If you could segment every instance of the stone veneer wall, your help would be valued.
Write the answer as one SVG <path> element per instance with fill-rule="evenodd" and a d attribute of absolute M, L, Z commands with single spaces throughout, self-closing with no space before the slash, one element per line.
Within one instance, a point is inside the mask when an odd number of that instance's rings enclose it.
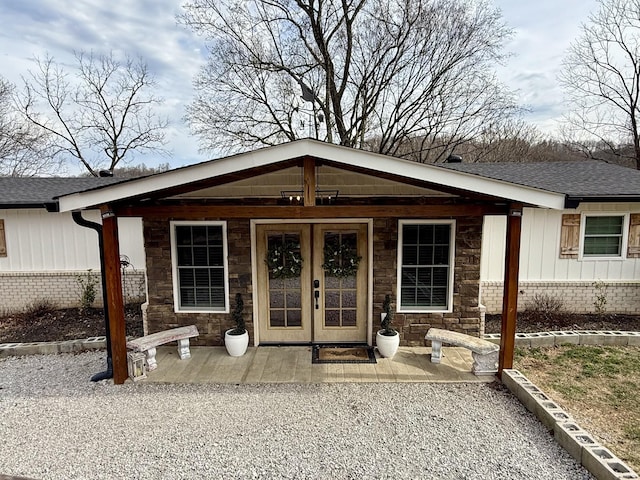
<path fill-rule="evenodd" d="M 78 277 L 85 277 L 88 272 L 84 271 L 31 272 L 0 272 L 0 314 L 22 311 L 38 301 L 47 300 L 53 303 L 57 308 L 71 308 L 79 306 L 81 292 L 77 281 Z M 141 270 L 132 270 L 128 269 L 123 280 L 125 298 L 127 302 L 143 302 L 145 295 L 145 272 Z M 97 279 L 95 307 L 102 307 L 102 290 L 99 270 L 90 272 Z"/>
<path fill-rule="evenodd" d="M 444 314 L 395 314 L 394 327 L 401 332 L 402 345 L 424 346 L 424 336 L 430 327 L 445 328 L 477 336 L 483 333 L 478 302 L 479 295 L 480 251 L 482 228 L 482 218 L 462 217 L 456 220 L 456 255 L 454 275 L 453 312 Z M 195 341 L 195 345 L 222 345 L 224 341 L 224 332 L 232 326 L 230 314 L 218 313 L 174 313 L 171 255 L 168 220 L 154 220 L 144 219 L 144 233 L 149 283 L 148 333 L 195 323 L 201 335 Z M 374 267 L 373 294 L 374 333 L 379 329 L 380 315 L 385 295 L 389 293 L 396 299 L 397 252 L 397 238 L 398 219 L 374 219 L 373 248 L 373 263 Z M 247 327 L 250 337 L 254 339 L 254 326 L 252 318 L 252 299 L 250 237 L 250 220 L 227 220 L 230 286 L 229 297 L 232 301 L 238 291 L 243 294 Z"/>
<path fill-rule="evenodd" d="M 594 313 L 596 296 L 601 294 L 604 290 L 596 288 L 596 282 L 588 281 L 525 281 L 519 283 L 518 311 L 523 311 L 536 295 L 545 294 L 563 301 L 563 310 L 575 313 Z M 603 282 L 605 289 L 604 294 L 607 300 L 605 307 L 608 313 L 620 313 L 637 314 L 640 310 L 640 281 L 631 282 L 619 281 Z M 493 281 L 486 281 L 481 283 L 482 295 L 482 303 L 490 314 L 501 314 L 502 308 L 503 282 Z"/>
<path fill-rule="evenodd" d="M 453 309 L 452 313 L 396 313 L 393 325 L 401 334 L 401 344 L 411 346 L 423 346 L 425 335 L 430 327 L 442 328 L 477 336 L 484 333 L 478 302 L 480 278 L 480 255 L 482 232 L 482 218 L 468 217 L 458 217 L 456 221 L 456 247 L 455 255 Z M 373 247 L 374 283 L 373 288 L 374 332 L 380 328 L 380 315 L 385 295 L 391 293 L 395 303 L 396 295 L 398 219 L 374 219 Z"/>
<path fill-rule="evenodd" d="M 170 237 L 170 220 L 156 220 L 144 219 L 143 224 L 149 284 L 149 304 L 147 308 L 147 333 L 152 333 L 166 329 L 195 324 L 200 334 L 192 343 L 196 345 L 224 345 L 224 331 L 232 327 L 231 313 L 174 313 L 174 307 Z M 249 220 L 227 220 L 227 226 L 230 309 L 233 309 L 233 301 L 237 293 L 243 293 L 245 321 L 251 339 L 254 338 L 252 315 L 252 303 L 250 225 Z"/>

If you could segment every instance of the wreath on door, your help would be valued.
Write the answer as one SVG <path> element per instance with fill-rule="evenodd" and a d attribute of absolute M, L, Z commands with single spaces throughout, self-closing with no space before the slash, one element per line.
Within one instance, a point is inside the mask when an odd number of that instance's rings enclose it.
<path fill-rule="evenodd" d="M 343 278 L 356 275 L 362 257 L 357 255 L 357 251 L 346 243 L 327 243 L 324 248 L 324 262 L 322 266 L 328 276 Z"/>
<path fill-rule="evenodd" d="M 303 259 L 299 252 L 300 248 L 300 244 L 295 244 L 291 242 L 285 242 L 280 244 L 274 245 L 267 250 L 265 262 L 273 278 L 280 279 L 299 277 L 302 269 Z"/>

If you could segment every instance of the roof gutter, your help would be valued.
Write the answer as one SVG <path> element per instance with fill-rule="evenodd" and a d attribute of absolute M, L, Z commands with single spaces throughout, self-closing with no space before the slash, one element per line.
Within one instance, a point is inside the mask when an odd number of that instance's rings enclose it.
<path fill-rule="evenodd" d="M 640 202 L 640 196 L 636 195 L 626 195 L 604 196 L 583 196 L 567 195 L 565 198 L 565 208 L 577 208 L 582 203 L 604 203 L 627 202 Z"/>
<path fill-rule="evenodd" d="M 98 223 L 90 221 L 82 217 L 82 211 L 72 211 L 72 217 L 74 222 L 80 226 L 93 229 L 98 235 L 101 272 L 103 303 L 103 308 L 106 331 L 107 357 L 107 369 L 92 376 L 90 380 L 95 382 L 106 379 L 113 378 L 112 354 L 108 304 L 107 300 L 106 281 L 106 272 L 105 265 L 103 244 L 102 225 Z"/>

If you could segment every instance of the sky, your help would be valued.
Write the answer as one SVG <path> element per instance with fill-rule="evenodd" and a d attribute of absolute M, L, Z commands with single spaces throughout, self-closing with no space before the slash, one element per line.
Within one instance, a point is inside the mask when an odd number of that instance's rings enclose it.
<path fill-rule="evenodd" d="M 211 153 L 198 153 L 198 139 L 192 136 L 183 120 L 186 106 L 193 97 L 192 79 L 207 58 L 203 40 L 176 22 L 176 15 L 181 12 L 182 0 L 81 0 L 71 3 L 66 0 L 0 0 L 0 75 L 19 86 L 22 77 L 35 67 L 33 58 L 49 54 L 62 64 L 73 65 L 74 51 L 83 50 L 100 54 L 113 51 L 116 56 L 125 53 L 143 58 L 158 83 L 157 94 L 164 99 L 160 113 L 170 119 L 171 125 L 167 135 L 169 156 L 146 155 L 133 158 L 132 164 L 145 163 L 148 167 L 169 162 L 172 168 L 195 163 L 217 156 Z M 514 32 L 512 39 L 506 46 L 506 51 L 512 54 L 504 66 L 498 68 L 498 77 L 518 94 L 518 100 L 532 111 L 525 118 L 544 131 L 552 134 L 563 111 L 562 93 L 556 78 L 567 49 L 580 32 L 580 27 L 598 7 L 597 0 L 493 0 L 496 7 L 501 9 L 505 22 Z"/>

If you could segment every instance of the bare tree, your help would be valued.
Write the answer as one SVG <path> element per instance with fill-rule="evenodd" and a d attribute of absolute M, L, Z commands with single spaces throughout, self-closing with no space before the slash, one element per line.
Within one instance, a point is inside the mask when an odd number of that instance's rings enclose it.
<path fill-rule="evenodd" d="M 405 156 L 421 161 L 434 161 L 446 157 L 455 146 L 478 135 L 486 123 L 498 123 L 517 110 L 512 97 L 495 78 L 492 68 L 503 59 L 502 45 L 511 32 L 504 26 L 499 12 L 485 0 L 462 2 L 455 0 L 247 0 L 193 0 L 180 18 L 183 23 L 206 38 L 209 60 L 195 80 L 197 94 L 187 113 L 193 132 L 199 136 L 204 149 L 232 150 L 263 145 L 271 145 L 308 136 L 351 147 L 372 149 L 381 153 Z"/>
<path fill-rule="evenodd" d="M 110 171 L 135 152 L 152 151 L 161 151 L 164 144 L 164 130 L 169 122 L 157 115 L 153 109 L 162 101 L 149 92 L 156 84 L 144 61 L 128 58 L 123 62 L 116 60 L 113 55 L 98 55 L 81 53 L 76 53 L 77 69 L 73 77 L 48 55 L 44 60 L 36 59 L 38 69 L 24 80 L 25 90 L 20 99 L 20 107 L 26 118 L 34 125 L 50 134 L 56 149 L 56 154 L 77 159 L 94 177 L 102 167 Z M 44 107 L 45 114 L 39 107 Z"/>
<path fill-rule="evenodd" d="M 48 136 L 34 128 L 22 119 L 15 110 L 14 103 L 14 86 L 0 76 L 0 176 L 25 176 L 48 175 L 59 173 L 61 169 L 60 162 L 53 157 L 53 152 L 50 147 Z"/>
<path fill-rule="evenodd" d="M 570 112 L 567 116 L 565 135 L 573 145 L 591 156 L 596 156 L 595 151 L 603 152 L 604 148 L 619 157 L 633 159 L 636 168 L 640 170 L 640 132 L 639 128 L 640 72 L 640 0 L 600 0 L 600 10 L 589 18 L 588 23 L 583 26 L 581 36 L 573 43 L 565 60 L 560 80 L 567 93 Z"/>

